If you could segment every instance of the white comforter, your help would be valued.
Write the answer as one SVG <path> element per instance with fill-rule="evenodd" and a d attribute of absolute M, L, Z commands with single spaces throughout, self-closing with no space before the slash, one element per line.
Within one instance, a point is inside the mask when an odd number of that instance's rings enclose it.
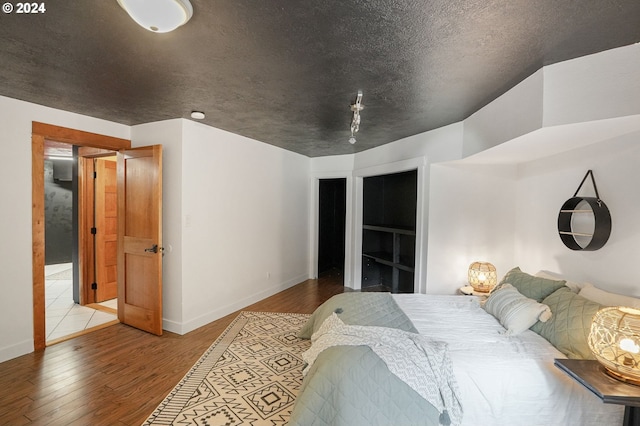
<path fill-rule="evenodd" d="M 553 365 L 554 358 L 567 358 L 542 337 L 529 330 L 519 335 L 510 337 L 503 335 L 504 329 L 497 320 L 480 307 L 477 298 L 464 296 L 442 296 L 415 294 L 395 294 L 394 299 L 411 320 L 420 333 L 432 339 L 447 342 L 454 372 L 459 388 L 464 415 L 462 424 L 470 426 L 551 426 L 598 426 L 622 424 L 624 407 L 610 404 L 603 404 L 598 398 Z"/>

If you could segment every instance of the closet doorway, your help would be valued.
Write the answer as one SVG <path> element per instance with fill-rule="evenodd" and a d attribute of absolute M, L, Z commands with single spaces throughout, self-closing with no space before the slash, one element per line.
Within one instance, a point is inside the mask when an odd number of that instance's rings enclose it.
<path fill-rule="evenodd" d="M 344 284 L 345 244 L 346 208 L 346 178 L 335 178 L 331 179 L 319 179 L 318 247 L 318 277 L 330 276 L 339 277 L 340 281 Z"/>
<path fill-rule="evenodd" d="M 397 173 L 365 177 L 363 181 L 362 266 L 362 289 L 395 293 L 413 293 L 415 289 L 415 269 L 416 259 L 418 174 L 416 169 Z"/>

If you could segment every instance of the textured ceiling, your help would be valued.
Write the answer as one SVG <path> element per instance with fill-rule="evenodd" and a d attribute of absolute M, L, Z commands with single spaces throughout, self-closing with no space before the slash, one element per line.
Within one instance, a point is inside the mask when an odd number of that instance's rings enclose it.
<path fill-rule="evenodd" d="M 188 116 L 193 109 L 206 112 L 206 124 L 312 157 L 357 152 L 464 119 L 545 65 L 640 41 L 640 0 L 433 0 L 417 1 L 269 0 L 191 0 L 195 14 L 189 23 L 169 34 L 154 34 L 135 24 L 114 0 L 88 1 L 46 1 L 46 13 L 33 15 L 3 14 L 0 18 L 0 95 L 131 125 Z M 362 90 L 364 108 L 356 145 L 348 144 L 351 108 L 358 90 Z"/>

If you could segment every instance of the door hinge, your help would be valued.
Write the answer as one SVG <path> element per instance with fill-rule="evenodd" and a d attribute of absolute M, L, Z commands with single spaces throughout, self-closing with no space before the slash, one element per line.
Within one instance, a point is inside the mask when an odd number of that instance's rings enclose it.
<path fill-rule="evenodd" d="M 92 235 L 96 235 L 97 233 L 97 229 L 96 227 L 92 227 L 91 229 L 91 233 Z"/>
<path fill-rule="evenodd" d="M 97 283 L 93 282 L 95 283 L 91 283 L 91 289 L 93 290 L 97 290 Z"/>

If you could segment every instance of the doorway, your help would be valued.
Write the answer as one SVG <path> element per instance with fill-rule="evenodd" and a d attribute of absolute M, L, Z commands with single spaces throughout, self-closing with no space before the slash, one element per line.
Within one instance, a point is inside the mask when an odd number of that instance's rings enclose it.
<path fill-rule="evenodd" d="M 118 320 L 122 323 L 160 336 L 162 331 L 162 145 L 154 145 L 131 148 L 131 141 L 32 121 L 32 249 L 34 350 L 41 350 L 46 347 L 45 300 L 45 242 L 44 162 L 45 140 L 69 143 L 83 150 L 81 157 L 97 157 L 107 151 L 117 151 L 117 281 L 119 297 L 117 301 Z M 80 251 L 85 248 L 82 244 L 74 244 Z M 83 174 L 78 174 L 78 182 L 82 181 Z M 79 255 L 79 261 L 84 257 Z"/>
<path fill-rule="evenodd" d="M 322 277 L 330 275 L 339 276 L 342 281 L 344 277 L 346 209 L 346 178 L 335 178 L 331 179 L 319 179 L 318 243 L 318 276 Z"/>
<path fill-rule="evenodd" d="M 33 282 L 34 343 L 34 350 L 43 350 L 46 345 L 46 320 L 45 313 L 46 309 L 45 274 L 45 193 L 44 184 L 45 142 L 60 142 L 97 151 L 104 149 L 110 150 L 129 149 L 131 144 L 129 140 L 100 135 L 42 123 L 32 122 L 32 238 L 33 256 L 32 260 Z M 75 245 L 81 252 L 82 248 L 79 244 Z M 81 254 L 77 259 L 82 259 Z"/>
<path fill-rule="evenodd" d="M 51 345 L 85 333 L 117 323 L 117 276 L 116 269 L 117 207 L 115 153 L 108 151 L 97 154 L 93 149 L 84 157 L 77 146 L 62 142 L 45 140 L 44 155 L 45 249 L 45 310 L 46 344 Z M 96 155 L 108 157 L 95 159 Z M 97 228 L 99 233 L 93 232 Z"/>
<path fill-rule="evenodd" d="M 416 169 L 402 172 L 367 177 L 363 178 L 362 227 L 362 290 L 377 291 L 385 291 L 393 293 L 413 293 L 415 289 L 416 230 L 418 171 Z"/>

